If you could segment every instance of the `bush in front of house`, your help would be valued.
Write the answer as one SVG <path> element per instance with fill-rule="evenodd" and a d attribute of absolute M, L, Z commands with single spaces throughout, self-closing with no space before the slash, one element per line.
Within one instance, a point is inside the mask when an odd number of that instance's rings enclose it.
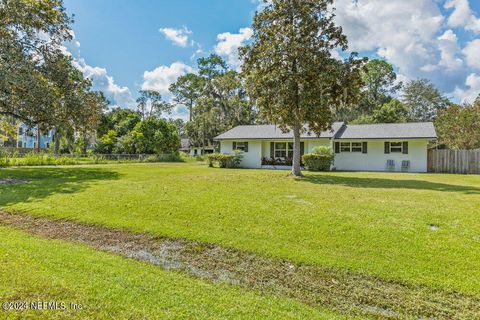
<path fill-rule="evenodd" d="M 323 146 L 319 146 L 314 148 L 312 154 L 306 154 L 302 156 L 302 160 L 304 164 L 306 169 L 310 171 L 330 171 L 330 169 L 334 159 L 334 155 L 331 150 L 331 148 Z"/>
<path fill-rule="evenodd" d="M 215 153 L 207 155 L 207 162 L 209 166 L 209 167 L 230 168 L 238 167 L 240 164 L 243 157 L 242 153 L 239 151 L 235 150 L 235 154 L 223 154 Z"/>

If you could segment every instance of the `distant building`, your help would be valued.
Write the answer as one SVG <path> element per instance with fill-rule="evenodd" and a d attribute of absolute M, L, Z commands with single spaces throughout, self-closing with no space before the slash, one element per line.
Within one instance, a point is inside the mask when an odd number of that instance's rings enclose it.
<path fill-rule="evenodd" d="M 211 145 L 203 147 L 199 146 L 191 146 L 189 140 L 190 139 L 181 139 L 181 145 L 179 149 L 180 152 L 184 152 L 192 156 L 207 154 L 214 153 L 215 151 L 215 147 Z"/>
<path fill-rule="evenodd" d="M 33 148 L 31 149 L 37 148 L 37 131 L 38 131 L 36 127 L 30 128 L 22 122 L 18 127 L 17 138 L 17 147 L 20 148 Z M 53 129 L 40 135 L 40 148 L 49 148 L 53 142 L 54 135 L 54 131 Z"/>

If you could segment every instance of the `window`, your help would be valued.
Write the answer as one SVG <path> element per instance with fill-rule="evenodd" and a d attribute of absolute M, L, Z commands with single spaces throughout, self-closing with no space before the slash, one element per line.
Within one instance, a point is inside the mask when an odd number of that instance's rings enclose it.
<path fill-rule="evenodd" d="M 362 153 L 366 154 L 368 151 L 367 152 L 368 143 L 365 141 L 361 142 L 335 142 L 334 147 L 335 153 L 346 153 L 350 152 L 355 153 Z"/>
<path fill-rule="evenodd" d="M 233 150 L 240 150 L 244 152 L 248 152 L 248 142 L 233 142 Z"/>
<path fill-rule="evenodd" d="M 17 143 L 17 147 L 20 148 L 22 147 L 22 142 L 20 139 Z"/>
<path fill-rule="evenodd" d="M 23 135 L 23 127 L 19 127 L 19 135 Z"/>
<path fill-rule="evenodd" d="M 285 142 L 276 142 L 275 145 L 275 154 L 274 152 L 275 158 L 286 158 L 287 156 L 287 143 Z"/>
<path fill-rule="evenodd" d="M 393 153 L 402 153 L 403 151 L 402 142 L 390 142 L 390 152 Z"/>
<path fill-rule="evenodd" d="M 362 146 L 362 142 L 352 142 L 351 144 L 351 148 L 352 152 L 361 152 L 363 151 Z"/>
<path fill-rule="evenodd" d="M 351 146 L 350 142 L 341 142 L 340 145 L 340 151 L 343 152 L 350 152 L 351 150 Z"/>
<path fill-rule="evenodd" d="M 274 157 L 277 158 L 283 158 L 281 159 L 288 158 L 293 158 L 293 143 L 291 142 L 275 142 L 274 147 Z"/>

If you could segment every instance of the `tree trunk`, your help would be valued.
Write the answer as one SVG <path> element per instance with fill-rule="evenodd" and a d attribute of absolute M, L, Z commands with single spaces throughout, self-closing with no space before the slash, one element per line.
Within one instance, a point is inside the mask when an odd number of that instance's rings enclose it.
<path fill-rule="evenodd" d="M 301 126 L 302 125 L 298 124 L 294 126 L 293 130 L 294 136 L 293 157 L 292 170 L 291 175 L 295 177 L 299 177 L 303 176 L 301 172 L 300 164 L 301 162 L 301 145 L 300 136 Z"/>
<path fill-rule="evenodd" d="M 82 135 L 83 141 L 82 150 L 82 154 L 85 155 L 87 154 L 87 136 L 86 132 L 83 132 Z"/>
<path fill-rule="evenodd" d="M 40 150 L 41 136 L 40 128 L 38 124 L 37 127 L 37 151 L 39 154 Z"/>
<path fill-rule="evenodd" d="M 60 144 L 61 135 L 58 130 L 55 131 L 54 140 L 54 154 L 59 154 Z"/>

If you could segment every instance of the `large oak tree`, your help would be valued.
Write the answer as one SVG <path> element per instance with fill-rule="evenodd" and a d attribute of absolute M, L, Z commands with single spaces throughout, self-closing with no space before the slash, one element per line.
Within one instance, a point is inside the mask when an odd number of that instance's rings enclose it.
<path fill-rule="evenodd" d="M 338 49 L 347 50 L 347 39 L 340 27 L 335 25 L 332 5 L 334 0 L 266 0 L 264 9 L 255 14 L 253 25 L 254 32 L 252 43 L 239 50 L 244 62 L 242 70 L 246 80 L 248 94 L 256 104 L 262 116 L 271 122 L 278 124 L 283 131 L 293 130 L 294 150 L 292 170 L 292 176 L 301 176 L 300 163 L 300 137 L 302 132 L 309 130 L 319 135 L 322 131 L 330 129 L 333 121 L 333 109 L 358 103 L 360 87 L 362 83 L 359 70 L 363 62 L 353 54 L 345 61 L 337 60 L 331 51 Z"/>

